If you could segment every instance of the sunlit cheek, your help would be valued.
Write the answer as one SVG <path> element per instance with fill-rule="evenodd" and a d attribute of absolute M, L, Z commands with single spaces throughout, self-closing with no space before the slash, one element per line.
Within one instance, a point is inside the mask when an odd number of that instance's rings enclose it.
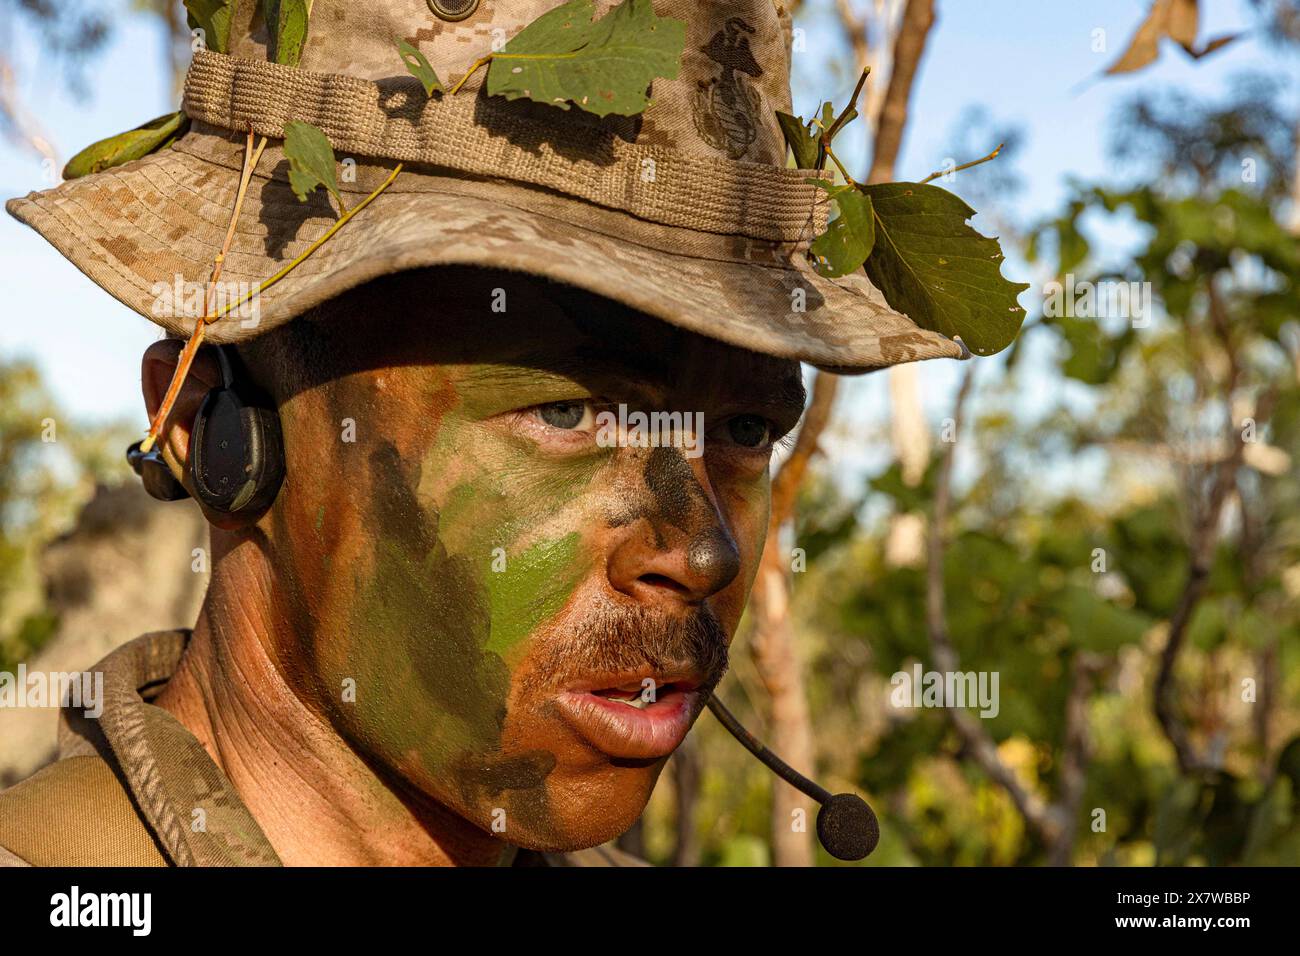
<path fill-rule="evenodd" d="M 756 575 L 766 541 L 770 508 L 770 482 L 765 475 L 754 481 L 744 482 L 731 490 L 727 497 L 727 519 L 741 556 L 742 573 L 728 590 L 728 596 L 732 598 L 738 596 L 742 604 L 747 597 Z"/>

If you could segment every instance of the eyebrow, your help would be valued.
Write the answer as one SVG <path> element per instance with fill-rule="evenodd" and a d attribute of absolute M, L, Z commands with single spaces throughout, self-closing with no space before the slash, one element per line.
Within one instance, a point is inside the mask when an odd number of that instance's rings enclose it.
<path fill-rule="evenodd" d="M 794 428 L 804 411 L 807 400 L 807 393 L 800 374 L 782 377 L 769 383 L 763 383 L 745 388 L 744 401 L 768 412 L 780 426 L 789 430 Z"/>
<path fill-rule="evenodd" d="M 768 390 L 769 396 L 774 404 L 782 404 L 803 409 L 807 401 L 807 392 L 800 374 L 796 374 L 788 376 L 783 376 Z"/>

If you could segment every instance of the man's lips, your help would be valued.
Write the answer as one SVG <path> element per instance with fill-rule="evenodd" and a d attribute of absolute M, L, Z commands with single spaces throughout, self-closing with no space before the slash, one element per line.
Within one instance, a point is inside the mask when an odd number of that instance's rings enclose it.
<path fill-rule="evenodd" d="M 594 748 L 611 757 L 619 759 L 656 759 L 668 756 L 682 743 L 698 710 L 701 697 L 700 682 L 693 677 L 681 677 L 625 674 L 594 679 L 561 692 L 556 700 L 559 711 L 569 725 Z M 654 680 L 652 701 L 641 700 L 646 676 Z M 636 700 L 635 706 L 622 700 Z"/>

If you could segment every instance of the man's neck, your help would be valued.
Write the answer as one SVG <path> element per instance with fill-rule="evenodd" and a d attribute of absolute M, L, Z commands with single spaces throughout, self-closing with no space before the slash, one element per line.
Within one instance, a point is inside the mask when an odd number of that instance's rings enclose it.
<path fill-rule="evenodd" d="M 196 737 L 227 776 L 285 865 L 494 865 L 511 862 L 515 851 L 443 808 L 427 803 L 415 808 L 388 786 L 329 724 L 304 705 L 274 665 L 261 636 L 285 631 L 287 620 L 275 611 L 273 576 L 260 547 L 247 540 L 215 556 L 212 579 L 191 640 L 179 668 L 155 703 L 173 714 Z M 225 534 L 213 531 L 214 552 Z"/>

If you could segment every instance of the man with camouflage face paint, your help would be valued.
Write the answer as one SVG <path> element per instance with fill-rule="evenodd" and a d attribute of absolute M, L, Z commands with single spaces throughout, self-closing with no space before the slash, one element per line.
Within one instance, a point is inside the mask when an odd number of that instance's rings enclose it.
<path fill-rule="evenodd" d="M 153 309 L 159 283 L 202 282 L 223 240 L 248 128 L 273 137 L 292 119 L 325 129 L 337 154 L 355 158 L 355 181 L 342 184 L 350 207 L 403 163 L 393 186 L 258 303 L 257 321 L 219 320 L 186 378 L 158 450 L 172 476 L 195 495 L 192 435 L 207 393 L 235 377 L 274 409 L 283 438 L 284 480 L 270 504 L 250 514 L 202 505 L 212 528 L 212 582 L 194 629 L 146 635 L 102 661 L 106 703 L 98 722 L 63 714 L 60 761 L 0 796 L 0 859 L 15 864 L 492 864 L 625 862 L 612 850 L 587 851 L 628 829 L 721 675 L 765 541 L 772 446 L 795 427 L 804 403 L 799 360 L 846 372 L 963 353 L 960 346 L 890 310 L 861 272 L 831 281 L 812 272 L 805 254 L 827 216 L 805 174 L 788 169 L 774 111 L 789 111 L 789 17 L 781 3 L 660 1 L 654 11 L 687 22 L 680 74 L 655 80 L 651 107 L 630 119 L 489 96 L 471 80 L 456 96 L 427 98 L 393 51 L 401 39 L 420 50 L 440 76 L 454 77 L 556 3 L 316 1 L 300 66 L 268 64 L 266 28 L 252 12 L 236 13 L 228 53 L 198 52 L 185 87 L 191 130 L 160 153 L 8 204 L 105 289 L 171 333 L 146 351 L 141 379 L 150 416 L 162 401 L 195 318 Z M 333 222 L 325 201 L 297 201 L 275 143 L 259 160 L 224 270 L 226 281 L 256 283 L 294 258 Z"/>

